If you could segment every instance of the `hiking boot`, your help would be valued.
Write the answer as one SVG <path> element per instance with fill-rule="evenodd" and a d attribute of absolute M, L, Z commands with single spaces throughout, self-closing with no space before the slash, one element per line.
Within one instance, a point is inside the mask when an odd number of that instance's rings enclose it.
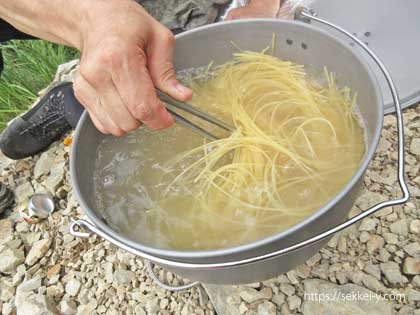
<path fill-rule="evenodd" d="M 26 113 L 12 121 L 0 137 L 0 149 L 6 156 L 12 159 L 22 159 L 36 154 L 46 150 L 52 143 L 61 138 L 69 131 L 74 128 L 84 109 L 75 98 L 71 82 L 64 82 L 52 87 L 38 102 L 35 106 L 30 109 Z"/>
<path fill-rule="evenodd" d="M 11 190 L 6 187 L 6 185 L 0 182 L 0 214 L 3 212 L 14 203 L 14 195 Z"/>

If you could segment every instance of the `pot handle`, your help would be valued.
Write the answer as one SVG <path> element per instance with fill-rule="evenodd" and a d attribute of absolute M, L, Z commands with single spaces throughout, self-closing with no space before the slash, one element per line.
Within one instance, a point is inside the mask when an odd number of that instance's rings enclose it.
<path fill-rule="evenodd" d="M 164 266 L 181 269 L 202 270 L 208 270 L 241 266 L 250 264 L 280 256 L 320 241 L 348 227 L 369 216 L 383 208 L 402 204 L 406 202 L 410 196 L 404 175 L 404 141 L 403 118 L 398 95 L 392 79 L 387 69 L 377 56 L 362 42 L 350 33 L 339 27 L 329 22 L 316 17 L 315 13 L 302 6 L 296 10 L 295 18 L 302 21 L 307 22 L 313 20 L 331 27 L 346 35 L 354 41 L 369 54 L 379 67 L 383 73 L 387 81 L 393 97 L 397 118 L 398 142 L 398 181 L 403 194 L 402 198 L 381 202 L 372 207 L 340 224 L 322 233 L 287 247 L 270 253 L 264 254 L 254 257 L 234 261 L 211 263 L 190 263 L 172 260 L 153 255 L 139 250 L 124 243 L 98 228 L 93 224 L 85 220 L 79 220 L 73 221 L 70 225 L 70 232 L 73 236 L 84 237 L 89 237 L 90 233 L 82 232 L 81 230 L 89 231 L 98 235 L 113 244 L 125 250 L 149 261 Z M 169 286 L 164 285 L 164 287 L 170 290 L 174 290 L 174 288 Z M 152 277 L 156 280 L 157 277 L 153 274 Z"/>

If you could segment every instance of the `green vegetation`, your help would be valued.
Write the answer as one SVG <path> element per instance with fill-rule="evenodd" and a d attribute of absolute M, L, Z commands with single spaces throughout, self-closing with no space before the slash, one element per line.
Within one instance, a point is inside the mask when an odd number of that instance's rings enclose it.
<path fill-rule="evenodd" d="M 0 48 L 2 52 L 4 61 L 4 68 L 3 72 L 0 76 L 0 131 L 6 126 L 8 121 L 17 115 L 25 111 L 35 100 L 38 92 L 47 86 L 53 79 L 58 65 L 79 57 L 79 53 L 71 48 L 38 40 L 26 40 L 24 41 L 12 41 L 1 45 Z"/>

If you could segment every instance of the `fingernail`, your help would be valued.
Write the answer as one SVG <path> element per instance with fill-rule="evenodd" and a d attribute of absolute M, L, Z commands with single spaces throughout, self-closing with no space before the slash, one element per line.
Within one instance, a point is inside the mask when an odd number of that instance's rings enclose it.
<path fill-rule="evenodd" d="M 191 97 L 192 93 L 191 89 L 182 85 L 183 84 L 177 83 L 176 86 L 176 88 L 179 93 L 182 97 L 187 98 Z"/>

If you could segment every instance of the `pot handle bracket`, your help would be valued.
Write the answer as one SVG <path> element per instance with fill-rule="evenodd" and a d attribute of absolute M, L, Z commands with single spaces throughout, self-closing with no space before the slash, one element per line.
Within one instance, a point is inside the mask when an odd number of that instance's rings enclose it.
<path fill-rule="evenodd" d="M 404 140 L 403 117 L 399 99 L 397 91 L 389 72 L 379 58 L 362 42 L 350 33 L 336 25 L 317 17 L 314 11 L 310 10 L 305 7 L 297 7 L 295 14 L 295 19 L 304 22 L 309 23 L 315 21 L 328 26 L 342 33 L 353 40 L 356 43 L 374 60 L 381 70 L 385 77 L 392 94 L 396 110 L 398 138 L 398 181 L 403 194 L 401 198 L 381 202 L 357 215 L 340 224 L 335 226 L 328 230 L 293 245 L 268 253 L 257 256 L 234 261 L 211 263 L 191 263 L 172 260 L 152 255 L 134 248 L 103 231 L 90 222 L 83 220 L 74 220 L 70 225 L 70 233 L 74 236 L 86 238 L 89 237 L 90 233 L 94 233 L 113 244 L 146 260 L 146 266 L 149 273 L 153 280 L 159 285 L 167 290 L 176 291 L 188 289 L 198 284 L 198 282 L 193 282 L 179 287 L 175 287 L 162 283 L 154 273 L 152 269 L 152 263 L 175 268 L 188 269 L 199 271 L 241 266 L 262 261 L 284 255 L 327 238 L 369 216 L 383 208 L 402 204 L 406 202 L 410 196 L 404 175 L 405 174 L 404 157 Z"/>

